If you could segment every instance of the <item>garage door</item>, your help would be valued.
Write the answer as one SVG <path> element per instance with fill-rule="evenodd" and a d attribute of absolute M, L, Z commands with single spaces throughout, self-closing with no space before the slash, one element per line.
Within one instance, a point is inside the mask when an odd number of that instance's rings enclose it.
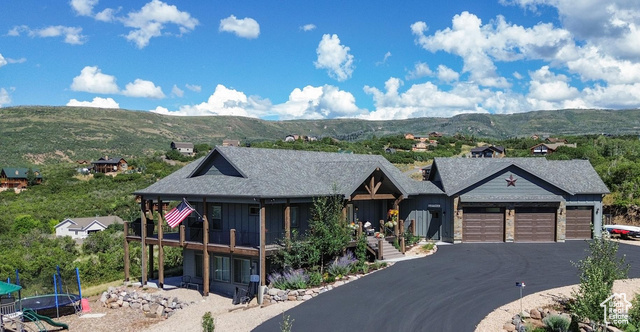
<path fill-rule="evenodd" d="M 516 208 L 515 219 L 515 242 L 550 242 L 555 241 L 555 232 L 556 208 L 536 208 L 530 209 L 520 208 Z"/>
<path fill-rule="evenodd" d="M 592 222 L 592 214 L 593 212 L 592 207 L 567 207 L 566 220 L 566 239 L 580 239 L 580 240 L 592 238 L 591 228 Z"/>
<path fill-rule="evenodd" d="M 504 213 L 502 209 L 498 208 L 465 208 L 463 214 L 463 242 L 504 242 Z"/>

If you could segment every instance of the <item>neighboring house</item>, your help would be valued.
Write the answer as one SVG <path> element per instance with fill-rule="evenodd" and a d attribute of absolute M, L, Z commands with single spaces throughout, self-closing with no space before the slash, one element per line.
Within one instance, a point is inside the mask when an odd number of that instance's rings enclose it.
<path fill-rule="evenodd" d="M 417 152 L 423 152 L 427 151 L 429 145 L 425 142 L 418 142 L 412 145 L 412 151 Z"/>
<path fill-rule="evenodd" d="M 505 148 L 501 146 L 483 146 L 481 147 L 476 147 L 471 149 L 470 154 L 470 158 L 501 158 L 505 157 Z"/>
<path fill-rule="evenodd" d="M 194 153 L 194 144 L 189 142 L 171 142 L 170 146 L 172 150 L 176 150 L 179 152 L 184 155 L 193 155 Z"/>
<path fill-rule="evenodd" d="M 222 146 L 226 146 L 239 147 L 240 145 L 240 141 L 238 140 L 224 139 L 226 140 L 223 140 Z"/>
<path fill-rule="evenodd" d="M 57 237 L 69 236 L 74 239 L 82 239 L 87 238 L 89 234 L 96 232 L 105 230 L 108 226 L 116 223 L 123 224 L 123 220 L 119 217 L 115 216 L 106 216 L 104 217 L 73 218 L 67 218 L 55 226 L 55 232 Z"/>
<path fill-rule="evenodd" d="M 286 142 L 291 142 L 295 141 L 299 139 L 299 135 L 287 135 L 284 140 Z"/>
<path fill-rule="evenodd" d="M 92 166 L 94 172 L 98 173 L 102 173 L 121 172 L 127 170 L 128 166 L 127 161 L 120 157 L 114 157 L 110 158 L 106 156 L 91 162 Z"/>
<path fill-rule="evenodd" d="M 28 172 L 29 168 L 18 168 L 4 167 L 0 172 L 0 188 L 7 189 L 22 189 L 27 188 L 29 184 L 28 177 Z M 34 173 L 35 181 L 39 185 L 42 181 L 42 176 L 39 169 L 32 168 L 32 172 Z"/>
<path fill-rule="evenodd" d="M 265 285 L 267 273 L 272 271 L 266 259 L 279 250 L 278 240 L 291 236 L 292 229 L 302 234 L 308 227 L 314 198 L 336 194 L 344 199 L 344 211 L 347 221 L 371 222 L 377 230 L 390 208 L 397 208 L 406 231 L 412 225 L 417 235 L 430 239 L 451 242 L 563 242 L 567 239 L 587 239 L 601 236 L 602 196 L 610 193 L 589 162 L 584 160 L 550 161 L 540 158 L 435 158 L 426 181 L 414 181 L 381 156 L 251 148 L 217 147 L 208 154 L 135 194 L 141 196 L 142 224 L 124 226 L 138 231 L 126 235 L 125 253 L 131 241 L 142 242 L 143 254 L 154 258 L 153 246 L 183 247 L 183 273 L 202 284 L 204 293 L 211 291 L 232 294 L 236 286 L 246 285 L 251 274 L 259 275 L 261 285 Z M 186 198 L 197 211 L 183 221 L 178 234 L 162 234 L 157 222 L 146 218 L 153 215 L 147 209 L 156 202 L 179 201 Z M 143 268 L 142 281 L 146 281 L 147 269 Z M 381 253 L 370 245 L 368 250 Z M 125 279 L 130 274 L 125 268 Z"/>
<path fill-rule="evenodd" d="M 560 143 L 541 143 L 534 146 L 530 148 L 531 154 L 534 155 L 540 155 L 542 156 L 554 153 L 558 148 L 563 146 L 565 147 L 572 148 L 576 148 L 577 144 L 576 143 L 570 144 L 566 144 L 562 142 L 558 142 Z"/>
<path fill-rule="evenodd" d="M 414 140 L 415 138 L 415 136 L 413 134 L 409 133 L 408 133 L 404 135 L 405 139 L 410 140 Z"/>
<path fill-rule="evenodd" d="M 566 139 L 550 137 L 549 137 L 545 139 L 546 144 L 547 143 L 562 143 L 566 144 L 569 142 Z"/>
<path fill-rule="evenodd" d="M 429 137 L 434 137 L 438 138 L 443 136 L 443 134 L 439 132 L 431 132 L 430 134 L 429 132 Z"/>
<path fill-rule="evenodd" d="M 530 138 L 534 140 L 536 140 L 540 139 L 540 136 L 536 134 L 535 134 L 530 137 Z"/>

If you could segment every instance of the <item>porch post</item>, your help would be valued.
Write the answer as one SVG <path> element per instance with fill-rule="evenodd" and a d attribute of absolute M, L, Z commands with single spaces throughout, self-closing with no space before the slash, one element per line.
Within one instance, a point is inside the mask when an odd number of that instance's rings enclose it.
<path fill-rule="evenodd" d="M 210 264 L 208 248 L 209 236 L 208 208 L 207 205 L 206 198 L 203 198 L 203 296 L 208 296 L 209 292 L 209 280 Z"/>
<path fill-rule="evenodd" d="M 149 254 L 148 265 L 148 275 L 149 273 L 151 279 L 153 279 L 154 275 L 154 248 L 153 244 L 149 244 L 148 247 L 149 251 L 148 256 Z M 153 199 L 149 199 L 151 200 L 148 200 L 149 207 L 148 212 L 149 212 L 149 216 L 147 222 L 149 224 L 153 225 L 152 229 L 152 233 L 155 229 L 154 214 L 154 208 Z M 146 234 L 146 237 L 149 237 L 150 234 Z"/>
<path fill-rule="evenodd" d="M 266 243 L 265 245 L 266 238 L 266 213 L 265 202 L 263 198 L 260 201 L 260 254 L 259 252 L 260 258 L 260 285 L 266 285 Z"/>
<path fill-rule="evenodd" d="M 130 272 L 130 266 L 129 247 L 129 243 L 127 237 L 127 235 L 129 231 L 129 222 L 125 222 L 123 226 L 124 226 L 124 242 L 123 246 L 124 250 L 124 278 L 125 282 L 128 282 L 130 278 L 129 274 Z"/>
<path fill-rule="evenodd" d="M 158 278 L 158 285 L 160 289 L 163 289 L 164 281 L 164 253 L 162 241 L 163 241 L 163 231 L 164 215 L 162 199 L 159 196 L 157 200 L 158 204 L 158 211 L 159 215 L 158 222 Z"/>
<path fill-rule="evenodd" d="M 147 200 L 143 198 L 141 201 L 141 284 L 142 286 L 146 285 L 147 279 L 147 264 L 146 257 L 147 253 L 146 244 L 146 227 L 147 223 L 146 214 L 146 208 Z"/>
<path fill-rule="evenodd" d="M 284 218 L 285 226 L 284 224 L 285 232 L 285 237 L 286 239 L 290 239 L 291 216 L 290 201 L 291 200 L 287 199 L 285 205 Z"/>

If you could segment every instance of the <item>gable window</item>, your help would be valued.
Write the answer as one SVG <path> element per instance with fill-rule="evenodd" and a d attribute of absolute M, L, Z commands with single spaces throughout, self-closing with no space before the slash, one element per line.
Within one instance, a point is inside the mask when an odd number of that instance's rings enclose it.
<path fill-rule="evenodd" d="M 234 283 L 249 284 L 250 279 L 251 268 L 250 267 L 251 263 L 249 259 L 242 259 L 236 258 L 232 261 L 234 261 L 233 271 L 234 277 L 233 279 Z"/>
<path fill-rule="evenodd" d="M 211 217 L 212 223 L 212 230 L 221 230 L 223 229 L 222 218 L 222 206 L 220 205 L 213 205 L 212 208 L 212 219 Z"/>
<path fill-rule="evenodd" d="M 213 257 L 214 269 L 213 278 L 215 281 L 228 282 L 230 281 L 230 261 L 229 257 L 215 256 Z"/>

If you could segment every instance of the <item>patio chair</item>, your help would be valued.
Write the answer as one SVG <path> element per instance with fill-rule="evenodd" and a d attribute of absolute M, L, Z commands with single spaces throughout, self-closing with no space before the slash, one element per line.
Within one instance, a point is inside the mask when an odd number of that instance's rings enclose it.
<path fill-rule="evenodd" d="M 191 283 L 191 276 L 187 275 L 183 275 L 181 279 L 180 287 L 183 288 L 188 288 Z"/>
<path fill-rule="evenodd" d="M 259 275 L 251 275 L 251 280 L 246 289 L 244 288 L 235 287 L 235 293 L 232 302 L 233 305 L 249 303 L 257 294 L 258 287 L 259 281 Z"/>
<path fill-rule="evenodd" d="M 367 221 L 363 226 L 365 233 L 368 236 L 373 236 L 375 233 L 375 231 L 370 222 Z"/>

